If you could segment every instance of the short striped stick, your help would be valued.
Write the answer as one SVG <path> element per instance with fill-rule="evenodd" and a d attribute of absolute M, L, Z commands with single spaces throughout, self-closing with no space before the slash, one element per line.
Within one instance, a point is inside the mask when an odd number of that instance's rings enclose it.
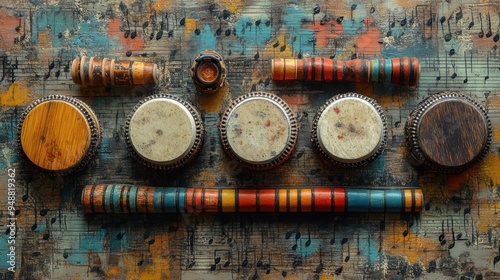
<path fill-rule="evenodd" d="M 420 67 L 418 59 L 414 57 L 400 57 L 402 58 L 368 60 L 364 59 L 358 59 L 343 61 L 324 58 L 288 59 L 284 58 L 275 58 L 271 60 L 271 79 L 278 81 L 303 80 L 306 81 L 336 81 L 365 82 L 369 83 L 374 82 L 383 83 L 388 81 L 394 84 L 413 86 L 418 85 L 420 74 Z"/>
<path fill-rule="evenodd" d="M 82 195 L 82 205 L 84 213 L 185 213 L 208 212 L 420 212 L 424 203 L 422 190 L 417 188 L 395 189 L 367 189 L 336 187 L 273 188 L 260 188 L 256 189 L 236 188 L 171 188 L 125 185 L 102 185 L 85 185 Z"/>

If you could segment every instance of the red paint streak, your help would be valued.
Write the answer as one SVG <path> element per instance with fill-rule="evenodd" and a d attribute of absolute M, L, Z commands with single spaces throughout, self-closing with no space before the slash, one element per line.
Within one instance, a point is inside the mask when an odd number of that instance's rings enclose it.
<path fill-rule="evenodd" d="M 266 127 L 270 127 L 271 125 L 271 120 L 267 120 L 267 122 L 265 124 Z"/>
<path fill-rule="evenodd" d="M 342 140 L 344 137 L 343 133 L 342 135 L 339 135 L 336 137 L 340 140 Z"/>
<path fill-rule="evenodd" d="M 122 18 L 112 18 L 108 25 L 108 33 L 109 37 L 114 37 L 118 38 L 120 42 L 123 46 L 126 51 L 130 50 L 131 51 L 142 51 L 144 48 L 144 42 L 141 36 L 142 34 L 141 29 L 138 29 L 137 34 L 137 38 L 136 36 L 133 40 L 129 35 L 127 39 L 124 36 L 125 30 L 128 30 L 126 23 L 122 22 Z M 131 25 L 131 33 L 136 29 Z"/>
<path fill-rule="evenodd" d="M 339 114 L 340 113 L 340 109 L 338 107 L 334 107 L 333 109 L 336 114 Z"/>
<path fill-rule="evenodd" d="M 335 20 L 331 20 L 322 25 L 317 21 L 314 23 L 307 24 L 306 27 L 314 31 L 316 39 L 316 43 L 318 47 L 322 48 L 328 46 L 328 40 L 336 38 L 343 35 L 343 27 L 340 23 L 339 25 Z"/>
<path fill-rule="evenodd" d="M 56 141 L 52 141 L 52 142 L 46 144 L 45 147 L 47 148 L 46 152 L 48 161 L 51 162 L 52 162 L 57 158 L 61 157 L 62 156 L 62 152 L 61 151 L 55 142 Z"/>
<path fill-rule="evenodd" d="M 307 96 L 305 95 L 300 95 L 296 94 L 298 95 L 282 95 L 280 96 L 289 106 L 292 110 L 296 110 L 298 108 L 303 105 L 307 105 L 309 104 L 309 100 Z"/>
<path fill-rule="evenodd" d="M 451 196 L 460 191 L 461 186 L 467 182 L 472 174 L 475 174 L 476 170 L 475 166 L 473 168 L 458 174 L 453 174 L 448 177 L 448 192 L 449 190 Z"/>
<path fill-rule="evenodd" d="M 379 56 L 382 51 L 382 44 L 378 44 L 377 42 L 380 41 L 381 35 L 380 31 L 377 27 L 373 22 L 373 17 L 370 16 L 364 19 L 365 26 L 367 26 L 367 31 L 359 35 L 357 41 L 357 52 L 365 55 L 372 56 Z"/>
<path fill-rule="evenodd" d="M 24 30 L 24 26 L 22 26 L 23 22 L 20 18 L 16 17 L 13 10 L 8 10 L 4 8 L 0 8 L 0 48 L 9 48 L 14 46 L 15 38 L 19 38 L 23 34 Z M 17 29 L 20 31 L 16 31 L 16 27 L 20 27 Z"/>

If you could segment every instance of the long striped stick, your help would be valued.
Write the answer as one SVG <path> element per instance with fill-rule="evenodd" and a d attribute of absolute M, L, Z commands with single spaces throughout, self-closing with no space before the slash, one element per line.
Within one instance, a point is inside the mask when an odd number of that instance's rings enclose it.
<path fill-rule="evenodd" d="M 317 57 L 315 58 L 295 59 L 275 58 L 271 60 L 271 79 L 278 81 L 303 80 L 308 81 L 338 81 L 363 82 L 377 82 L 382 83 L 386 81 L 396 84 L 414 86 L 418 84 L 420 75 L 420 66 L 417 58 L 413 57 L 409 58 L 405 57 L 389 59 L 376 59 L 372 60 L 358 59 L 343 61 Z"/>
<path fill-rule="evenodd" d="M 420 212 L 424 203 L 422 189 L 366 189 L 335 187 L 274 188 L 260 188 L 256 189 L 236 188 L 171 188 L 125 185 L 100 185 L 85 185 L 82 195 L 82 206 L 85 213 L 182 213 L 205 212 Z"/>

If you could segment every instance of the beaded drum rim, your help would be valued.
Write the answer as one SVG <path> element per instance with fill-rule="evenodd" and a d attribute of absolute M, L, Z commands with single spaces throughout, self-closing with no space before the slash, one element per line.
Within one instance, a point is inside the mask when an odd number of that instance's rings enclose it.
<path fill-rule="evenodd" d="M 256 91 L 240 96 L 232 101 L 231 105 L 226 109 L 219 124 L 219 134 L 224 150 L 228 156 L 246 168 L 253 170 L 267 170 L 275 167 L 286 161 L 290 156 L 296 145 L 298 137 L 298 122 L 293 112 L 285 101 L 276 95 L 269 93 L 260 91 Z M 248 99 L 257 99 L 269 101 L 277 105 L 287 118 L 289 122 L 289 135 L 285 146 L 280 154 L 276 158 L 264 163 L 250 163 L 241 159 L 232 149 L 227 136 L 227 125 L 232 111 Z"/>
<path fill-rule="evenodd" d="M 223 59 L 220 54 L 213 50 L 204 50 L 198 54 L 194 60 L 192 65 L 190 69 L 190 74 L 194 84 L 197 90 L 204 93 L 208 93 L 208 94 L 217 92 L 225 83 L 227 73 L 225 64 Z M 217 78 L 212 82 L 206 83 L 197 78 L 198 69 L 201 65 L 200 63 L 205 60 L 210 60 L 216 67 L 218 71 Z"/>
<path fill-rule="evenodd" d="M 50 95 L 33 101 L 24 111 L 22 114 L 17 127 L 18 137 L 17 144 L 20 149 L 22 155 L 34 166 L 50 175 L 68 175 L 79 171 L 86 167 L 92 159 L 97 153 L 101 144 L 102 136 L 102 132 L 100 123 L 97 117 L 91 108 L 84 102 L 73 97 L 60 95 Z M 39 166 L 29 160 L 22 147 L 21 138 L 23 125 L 27 116 L 34 108 L 43 103 L 53 101 L 64 101 L 76 107 L 85 117 L 90 129 L 90 143 L 88 148 L 81 160 L 72 167 L 62 170 L 49 170 Z"/>
<path fill-rule="evenodd" d="M 491 122 L 484 107 L 471 97 L 454 92 L 442 92 L 427 97 L 419 103 L 409 116 L 405 124 L 406 143 L 409 150 L 409 154 L 415 166 L 423 165 L 434 171 L 446 173 L 459 173 L 473 166 L 487 155 L 492 139 L 492 127 Z M 418 138 L 417 136 L 419 124 L 423 115 L 426 111 L 442 101 L 451 100 L 449 99 L 463 101 L 470 105 L 475 107 L 482 116 L 486 125 L 487 135 L 482 150 L 478 153 L 474 159 L 460 166 L 452 167 L 447 168 L 437 164 L 426 158 L 418 142 Z"/>
<path fill-rule="evenodd" d="M 205 131 L 204 130 L 204 126 L 201 114 L 195 106 L 189 102 L 173 95 L 160 93 L 155 95 L 150 96 L 142 100 L 136 104 L 127 118 L 125 126 L 125 136 L 127 148 L 130 155 L 136 160 L 146 166 L 157 169 L 164 170 L 171 170 L 179 168 L 189 163 L 200 151 L 203 143 Z M 131 140 L 130 132 L 131 120 L 133 116 L 140 107 L 146 103 L 155 99 L 169 99 L 178 102 L 188 110 L 194 120 L 195 126 L 195 137 L 194 142 L 189 152 L 185 154 L 182 158 L 177 161 L 172 163 L 164 164 L 149 161 L 138 154 Z"/>
<path fill-rule="evenodd" d="M 384 150 L 387 142 L 388 133 L 386 117 L 381 106 L 373 99 L 350 91 L 349 93 L 341 94 L 327 100 L 327 102 L 318 109 L 314 118 L 311 131 L 311 141 L 314 148 L 320 155 L 324 159 L 328 162 L 340 167 L 348 168 L 361 167 L 368 165 L 380 156 Z M 333 103 L 345 98 L 358 98 L 372 105 L 381 118 L 382 126 L 382 138 L 378 146 L 378 149 L 369 157 L 356 162 L 341 162 L 330 156 L 321 146 L 318 135 L 318 124 L 321 117 L 327 108 L 329 108 Z"/>

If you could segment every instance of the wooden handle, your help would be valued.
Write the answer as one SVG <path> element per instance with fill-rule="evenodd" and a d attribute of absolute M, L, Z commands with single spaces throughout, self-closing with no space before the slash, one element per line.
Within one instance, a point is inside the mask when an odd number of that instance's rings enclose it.
<path fill-rule="evenodd" d="M 82 206 L 85 213 L 181 213 L 204 212 L 421 212 L 424 201 L 421 189 L 366 189 L 335 187 L 274 188 L 260 188 L 256 189 L 234 188 L 170 188 L 123 185 L 85 185 L 82 195 Z"/>
<path fill-rule="evenodd" d="M 159 80 L 159 72 L 156 64 L 152 63 L 136 62 L 128 60 L 118 60 L 112 59 L 91 57 L 89 58 L 84 56 L 84 57 L 73 60 L 71 71 L 72 78 L 75 83 L 87 86 L 131 85 L 157 84 Z"/>
<path fill-rule="evenodd" d="M 377 59 L 373 60 L 359 59 L 344 61 L 335 60 L 324 58 L 291 59 L 277 58 L 271 60 L 271 79 L 279 81 L 299 80 L 312 81 L 338 81 L 363 82 L 377 82 L 382 83 L 388 81 L 395 84 L 414 86 L 418 84 L 420 73 L 420 66 L 417 58 L 413 57 L 401 57 L 388 60 L 384 59 Z"/>

